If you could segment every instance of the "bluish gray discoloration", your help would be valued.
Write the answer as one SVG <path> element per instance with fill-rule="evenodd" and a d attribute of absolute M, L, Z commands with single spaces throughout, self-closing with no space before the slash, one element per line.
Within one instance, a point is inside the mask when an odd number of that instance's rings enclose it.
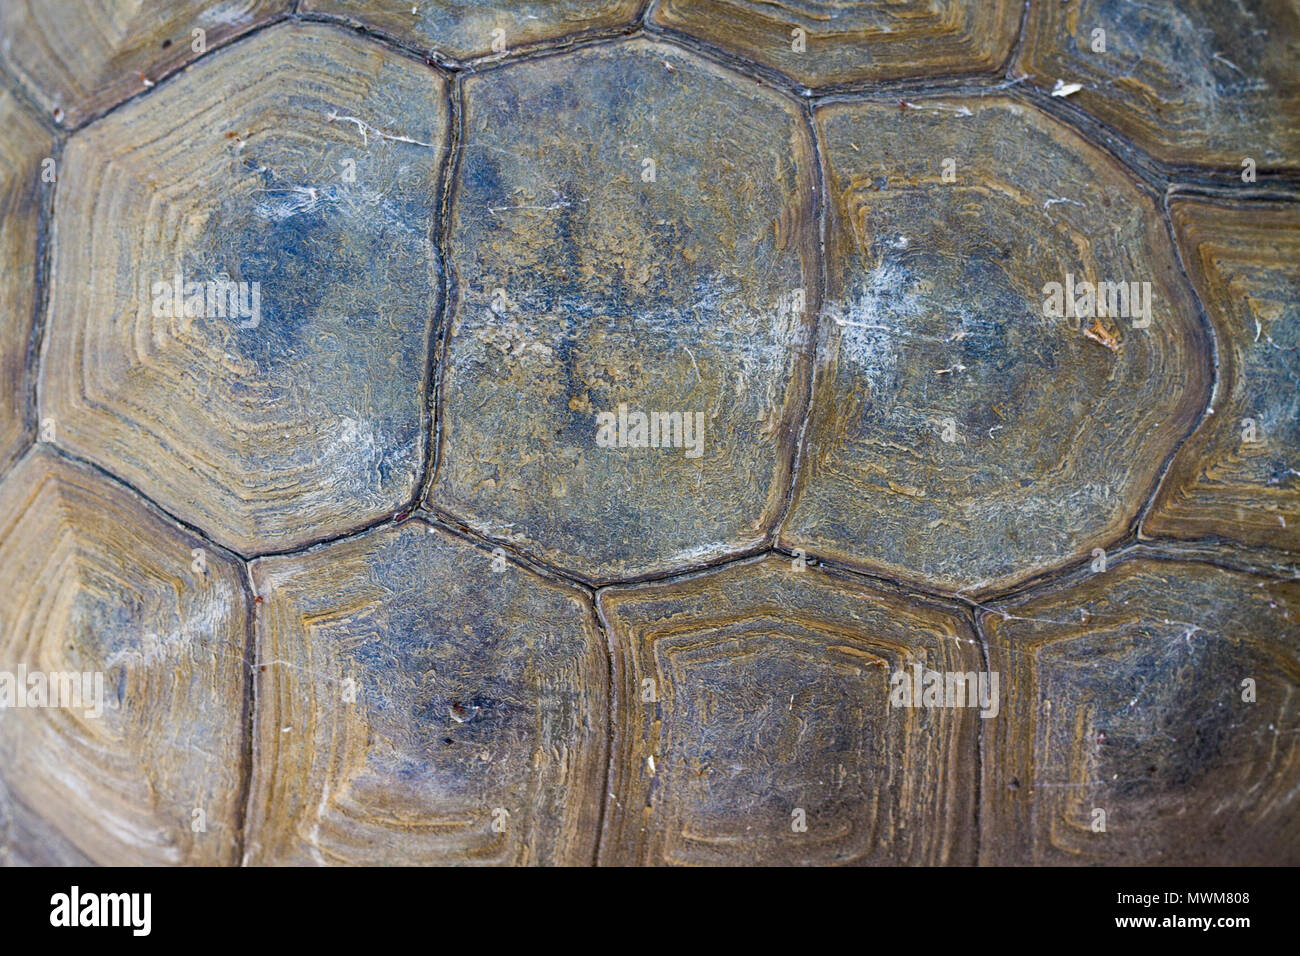
<path fill-rule="evenodd" d="M 140 105 L 131 104 L 77 138 L 67 152 L 66 187 L 59 195 L 44 414 L 57 418 L 60 443 L 132 482 L 168 509 L 242 554 L 281 550 L 356 527 L 406 504 L 416 493 L 427 441 L 426 362 L 441 270 L 434 238 L 446 111 L 444 82 L 421 66 L 322 26 L 283 26 L 217 54 Z M 157 283 L 173 283 L 178 270 L 186 282 L 232 281 L 259 284 L 257 315 L 158 315 Z M 175 312 L 164 294 L 162 312 Z"/>

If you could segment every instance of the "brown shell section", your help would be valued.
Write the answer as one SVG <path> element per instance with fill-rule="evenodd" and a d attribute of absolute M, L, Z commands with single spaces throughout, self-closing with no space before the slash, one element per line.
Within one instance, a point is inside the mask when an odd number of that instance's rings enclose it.
<path fill-rule="evenodd" d="M 771 556 L 680 581 L 600 591 L 599 606 L 610 630 L 615 678 L 614 745 L 600 861 L 605 865 L 971 864 L 974 853 L 977 710 L 890 708 L 891 674 L 917 660 L 938 671 L 979 671 L 979 646 L 968 626 L 953 613 Z M 795 810 L 803 810 L 807 831 L 795 830 Z"/>
<path fill-rule="evenodd" d="M 518 47 L 581 33 L 632 26 L 638 15 L 642 0 L 512 0 L 508 2 L 471 2 L 460 0 L 413 0 L 409 3 L 390 0 L 303 0 L 300 9 L 305 12 L 334 14 L 416 46 L 464 59 L 510 52 Z"/>
<path fill-rule="evenodd" d="M 995 71 L 1010 57 L 1023 6 L 1014 0 L 838 0 L 798 0 L 774 3 L 755 0 L 661 0 L 652 8 L 652 22 L 696 37 L 776 69 L 804 85 L 815 87 L 849 82 Z"/>
<path fill-rule="evenodd" d="M 811 320 L 817 308 L 812 145 L 797 105 L 760 85 L 665 44 L 635 41 L 581 49 L 566 56 L 531 60 L 464 80 L 464 143 L 450 215 L 450 254 L 456 277 L 441 403 L 442 455 L 429 502 L 488 537 L 503 539 L 587 580 L 606 581 L 680 568 L 760 546 L 781 509 L 806 381 Z M 684 424 L 666 448 L 601 446 L 600 415 L 617 415 L 678 413 Z M 687 442 L 685 416 L 698 426 L 699 442 Z M 780 308 L 799 289 L 806 308 Z"/>
<path fill-rule="evenodd" d="M 283 24 L 217 52 L 142 101 L 134 101 L 71 138 L 55 210 L 52 284 L 42 377 L 42 415 L 55 419 L 58 443 L 120 476 L 171 512 L 242 555 L 289 549 L 393 513 L 416 496 L 427 444 L 427 356 L 436 310 L 440 263 L 434 240 L 447 119 L 446 83 L 424 66 L 326 25 Z M 210 282 L 244 282 L 249 317 L 218 314 Z M 204 295 L 178 313 L 173 303 L 177 276 Z"/>
<path fill-rule="evenodd" d="M 6 278 L 0 285 L 0 469 L 10 465 L 32 433 L 28 420 L 32 379 L 28 365 L 33 322 L 38 234 L 45 189 L 52 187 L 41 179 L 48 167 L 43 160 L 53 158 L 53 139 L 34 118 L 26 114 L 12 95 L 0 89 L 0 127 L 7 131 L 0 139 L 0 274 Z"/>
<path fill-rule="evenodd" d="M 38 707 L 39 697 L 0 711 L 0 862 L 42 865 L 229 865 L 235 863 L 246 768 L 243 761 L 247 638 L 246 597 L 239 565 L 169 522 L 125 489 L 39 445 L 14 468 L 0 488 L 0 565 L 5 573 L 0 593 L 0 671 L 10 676 L 44 674 L 51 689 L 57 681 L 61 706 Z M 66 675 L 91 675 L 79 698 L 70 696 Z"/>
<path fill-rule="evenodd" d="M 781 543 L 853 565 L 951 590 L 988 592 L 1062 566 L 1124 536 L 1166 461 L 1209 398 L 1210 348 L 1157 206 L 1119 164 L 1040 111 L 1002 98 L 946 98 L 897 103 L 834 104 L 818 110 L 815 117 L 828 170 L 828 280 L 806 453 Z M 1149 282 L 1150 315 L 1088 319 L 1047 316 L 1049 283 L 1065 285 L 1070 275 L 1080 282 Z"/>
<path fill-rule="evenodd" d="M 254 770 L 246 858 L 252 864 L 590 864 L 594 856 L 605 769 L 608 666 L 590 600 L 576 588 L 551 582 L 416 519 L 295 556 L 257 560 L 252 571 L 259 602 Z"/>
<path fill-rule="evenodd" d="M 197 58 L 195 29 L 203 30 L 203 48 L 212 49 L 291 9 L 291 0 L 231 0 L 215 4 L 206 0 L 10 0 L 0 5 L 0 61 L 59 122 L 71 127 L 149 88 L 161 78 Z"/>
<path fill-rule="evenodd" d="M 1259 203 L 1221 203 L 1177 198 L 1169 204 L 1184 262 L 1215 329 L 1219 374 L 1212 410 L 1176 456 L 1153 510 L 1144 523 L 1145 533 L 1183 538 L 1222 537 L 1253 546 L 1300 551 L 1300 206 Z"/>
<path fill-rule="evenodd" d="M 1259 578 L 1206 565 L 1135 559 L 1055 588 L 1051 593 L 981 615 L 980 624 L 988 640 L 990 668 L 999 672 L 1006 692 L 1000 716 L 985 727 L 981 859 L 986 864 L 1236 865 L 1297 864 L 1300 853 L 1300 584 Z M 1247 679 L 1253 682 L 1254 702 L 1247 702 Z"/>
<path fill-rule="evenodd" d="M 1259 167 L 1300 167 L 1300 72 L 1295 68 L 1300 52 L 1300 7 L 1292 0 L 1192 0 L 1147 3 L 1130 0 L 1076 0 L 1066 3 L 1038 0 L 1029 4 L 1024 38 L 1015 70 L 1050 91 L 1058 81 L 1083 85 L 1067 100 L 1133 140 L 1141 148 L 1166 163 L 1218 165 L 1240 170 L 1243 159 L 1252 157 Z M 1094 30 L 1105 30 L 1106 52 L 1094 52 Z"/>

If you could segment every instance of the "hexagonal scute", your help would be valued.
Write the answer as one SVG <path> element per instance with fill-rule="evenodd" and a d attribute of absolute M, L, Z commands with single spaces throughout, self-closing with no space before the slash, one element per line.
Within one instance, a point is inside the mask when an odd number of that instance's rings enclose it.
<path fill-rule="evenodd" d="M 1179 451 L 1144 527 L 1146 533 L 1184 538 L 1219 537 L 1259 547 L 1272 546 L 1300 552 L 1300 328 L 1300 213 L 1295 205 L 1225 204 L 1189 199 L 1171 201 L 1171 214 L 1187 268 L 1216 331 L 1219 377 L 1213 409 Z"/>
<path fill-rule="evenodd" d="M 981 862 L 990 864 L 1223 865 L 1300 863 L 1300 683 L 1300 584 L 1256 577 L 1201 564 L 1136 559 L 1055 587 L 1050 593 L 981 616 L 992 670 L 1000 672 L 1005 701 L 1000 716 L 985 726 Z"/>
<path fill-rule="evenodd" d="M 459 60 L 507 52 L 518 47 L 571 35 L 632 26 L 639 14 L 640 0 L 492 0 L 421 0 L 409 3 L 394 3 L 389 0 L 302 0 L 303 11 L 341 15 L 368 28 L 425 49 L 436 50 Z"/>
<path fill-rule="evenodd" d="M 508 539 L 591 581 L 679 569 L 762 543 L 782 504 L 796 420 L 805 391 L 816 264 L 811 143 L 796 105 L 768 89 L 672 47 L 634 40 L 516 64 L 465 79 L 465 141 L 451 213 L 451 255 L 457 276 L 442 397 L 442 457 L 430 501 L 486 535 Z"/>
<path fill-rule="evenodd" d="M 984 592 L 1069 563 L 1124 535 L 1170 454 L 1208 399 L 1210 349 L 1181 276 L 1159 211 L 1117 163 L 1038 111 L 1003 99 L 924 100 L 903 111 L 895 104 L 835 104 L 815 114 L 829 171 L 828 287 L 805 456 L 782 544 L 945 589 Z"/>
<path fill-rule="evenodd" d="M 686 33 L 775 69 L 805 85 L 814 87 L 858 81 L 958 74 L 995 70 L 1010 57 L 1023 7 L 1015 0 L 867 0 L 817 0 L 811 3 L 775 4 L 752 0 L 661 0 L 652 10 L 653 23 Z"/>
<path fill-rule="evenodd" d="M 7 280 L 0 284 L 0 403 L 0 469 L 11 463 L 31 436 L 27 420 L 31 382 L 28 365 L 35 305 L 36 261 L 43 192 L 50 185 L 42 177 L 53 177 L 53 139 L 34 118 L 25 113 L 12 95 L 0 89 L 0 126 L 8 132 L 0 141 L 0 272 Z"/>
<path fill-rule="evenodd" d="M 446 125 L 445 84 L 428 69 L 331 27 L 283 24 L 216 53 L 141 101 L 130 103 L 71 139 L 56 203 L 53 281 L 43 373 L 43 414 L 55 418 L 57 442 L 131 482 L 168 510 L 242 555 L 294 548 L 316 538 L 343 532 L 398 509 L 416 494 L 425 452 L 427 357 L 441 268 L 433 239 Z"/>
<path fill-rule="evenodd" d="M 250 863 L 443 864 L 591 864 L 596 844 L 607 752 L 608 664 L 590 601 L 578 588 L 551 582 L 416 519 L 300 554 L 257 560 L 252 571 L 259 603 L 256 738 L 247 856 Z"/>
<path fill-rule="evenodd" d="M 129 491 L 39 445 L 0 484 L 0 565 L 5 571 L 0 607 L 0 862 L 46 865 L 206 865 L 235 863 L 243 778 L 246 653 L 248 637 L 247 598 L 239 565 L 167 520 Z"/>
<path fill-rule="evenodd" d="M 198 57 L 200 53 L 248 31 L 291 9 L 291 0 L 238 0 L 216 4 L 203 0 L 10 0 L 0 5 L 0 61 L 59 122 L 73 126 L 152 86 L 159 79 Z"/>
<path fill-rule="evenodd" d="M 600 609 L 611 630 L 615 679 L 615 727 L 610 784 L 600 861 L 607 864 L 971 864 L 974 856 L 978 714 L 965 697 L 946 707 L 900 695 L 901 676 L 960 675 L 979 681 L 980 653 L 972 631 L 956 613 L 773 556 L 686 579 L 599 592 Z"/>
<path fill-rule="evenodd" d="M 1295 36 L 1300 35 L 1300 10 L 1292 0 L 1180 0 L 1176 2 L 1138 3 L 1127 0 L 1078 0 L 1072 3 L 1031 3 L 1016 71 L 1050 90 L 1059 81 L 1083 84 L 1069 99 L 1162 161 L 1177 164 L 1219 164 L 1238 170 L 1245 158 L 1253 158 L 1260 167 L 1300 166 L 1300 72 L 1296 68 Z"/>

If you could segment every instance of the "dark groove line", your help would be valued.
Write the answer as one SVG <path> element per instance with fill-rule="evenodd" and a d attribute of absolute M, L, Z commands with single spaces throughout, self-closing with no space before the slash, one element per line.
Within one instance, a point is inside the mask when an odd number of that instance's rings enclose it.
<path fill-rule="evenodd" d="M 518 567 L 546 580 L 577 590 L 594 600 L 595 589 L 588 583 L 526 553 L 510 547 L 507 543 L 498 543 L 486 538 L 467 527 L 450 515 L 423 508 L 416 518 L 470 544 L 489 555 L 493 555 L 499 549 L 506 553 L 506 557 Z"/>
<path fill-rule="evenodd" d="M 615 668 L 614 631 L 608 622 L 598 597 L 593 594 L 592 607 L 598 630 L 603 640 L 602 650 L 606 660 L 608 687 L 605 722 L 606 757 L 604 771 L 601 777 L 603 781 L 596 828 L 596 839 L 591 863 L 593 867 L 599 866 L 605 843 L 605 824 L 609 811 L 609 802 L 616 800 L 613 777 L 615 769 L 614 751 L 616 734 L 616 719 L 622 715 L 618 705 L 619 683 Z"/>
<path fill-rule="evenodd" d="M 49 277 L 52 264 L 52 239 L 56 194 L 62 173 L 62 161 L 66 138 L 56 133 L 53 140 L 50 158 L 54 158 L 55 182 L 50 184 L 39 183 L 36 188 L 41 189 L 37 222 L 37 243 L 34 256 L 32 279 L 32 315 L 22 374 L 27 378 L 23 401 L 22 440 L 11 458 L 0 467 L 1 481 L 37 441 L 40 433 L 40 386 L 43 346 L 48 320 Z"/>
<path fill-rule="evenodd" d="M 911 601 L 928 602 L 951 611 L 978 605 L 977 601 L 960 593 L 936 588 L 924 582 L 890 574 L 882 569 L 869 569 L 852 565 L 823 555 L 800 545 L 804 558 L 810 566 L 819 568 L 840 576 L 850 578 L 877 590 L 883 590 Z M 795 558 L 795 547 L 779 542 L 770 549 L 772 553 L 791 559 Z"/>
<path fill-rule="evenodd" d="M 1031 0 L 1024 0 L 1015 38 L 1012 44 L 1010 52 L 1001 71 L 1001 75 L 1009 82 L 1019 82 L 1014 74 L 1015 66 L 1019 60 L 1027 40 L 1028 22 Z"/>
<path fill-rule="evenodd" d="M 425 360 L 421 415 L 421 427 L 424 446 L 421 467 L 407 511 L 416 511 L 431 489 L 438 460 L 438 448 L 441 432 L 441 379 L 451 318 L 451 291 L 448 280 L 450 265 L 448 243 L 450 202 L 459 163 L 461 132 L 459 78 L 453 77 L 447 81 L 446 120 L 444 131 L 445 148 L 439 162 L 438 180 L 439 200 L 428 237 L 439 259 L 439 272 L 434 311 L 425 338 Z"/>
<path fill-rule="evenodd" d="M 240 792 L 237 798 L 236 866 L 246 866 L 247 840 L 247 823 L 253 797 L 252 780 L 255 766 L 254 751 L 258 723 L 256 666 L 258 658 L 257 642 L 259 625 L 257 596 L 249 564 L 240 560 L 241 588 L 244 593 L 246 609 L 246 640 L 244 652 L 245 682 L 241 718 L 243 734 L 241 745 L 241 775 Z"/>
<path fill-rule="evenodd" d="M 38 227 L 38 242 L 35 261 L 32 326 L 26 358 L 29 380 L 26 399 L 29 425 L 33 436 L 39 436 L 44 343 L 51 320 L 49 313 L 53 259 L 53 239 L 57 193 L 64 170 L 63 159 L 66 141 L 55 141 L 52 151 L 55 169 L 55 182 L 49 185 L 41 199 Z"/>
<path fill-rule="evenodd" d="M 1209 416 L 1216 400 L 1222 379 L 1220 349 L 1217 333 L 1208 311 L 1188 273 L 1172 217 L 1167 192 L 1161 203 L 1162 222 L 1174 252 L 1175 263 L 1184 289 L 1190 296 L 1195 306 L 1197 318 L 1210 352 L 1210 380 L 1198 413 L 1166 458 L 1154 484 L 1139 511 L 1134 529 L 1136 538 L 1144 537 L 1145 524 L 1163 488 L 1174 461 L 1183 448 L 1198 431 Z"/>
<path fill-rule="evenodd" d="M 755 564 L 777 553 L 770 546 L 747 553 L 731 556 L 706 565 L 679 572 L 668 574 L 648 580 L 637 580 L 617 581 L 599 585 L 595 590 L 598 599 L 606 592 L 629 592 L 643 590 L 656 586 L 673 586 L 712 575 L 725 569 L 751 564 Z"/>
<path fill-rule="evenodd" d="M 1107 571 L 1094 573 L 1089 569 L 1090 561 L 1080 562 L 1061 572 L 1027 586 L 974 604 L 981 612 L 1002 615 L 1003 611 L 1020 606 L 1046 596 L 1071 590 L 1095 573 L 1105 574 L 1127 563 L 1144 560 L 1160 564 L 1199 564 L 1257 579 L 1262 582 L 1270 581 L 1284 583 L 1300 579 L 1300 567 L 1289 574 L 1277 572 L 1244 562 L 1232 563 L 1223 553 L 1209 554 L 1175 550 L 1166 546 L 1167 542 L 1152 542 L 1129 541 L 1121 548 L 1107 554 Z"/>
<path fill-rule="evenodd" d="M 395 510 L 385 512 L 378 516 L 336 532 L 315 536 L 299 544 L 247 553 L 232 551 L 243 560 L 251 562 L 261 558 L 296 555 L 343 540 L 361 535 L 381 526 L 398 521 L 409 513 L 408 509 L 404 506 Z"/>
<path fill-rule="evenodd" d="M 460 61 L 459 69 L 467 74 L 486 72 L 496 68 L 551 57 L 590 46 L 609 44 L 640 36 L 643 30 L 637 23 L 621 26 L 596 28 L 510 47 L 503 53 L 491 53 Z"/>
<path fill-rule="evenodd" d="M 647 36 L 703 57 L 736 73 L 742 77 L 759 81 L 784 92 L 800 103 L 813 95 L 813 90 L 796 81 L 781 71 L 749 59 L 738 54 L 676 29 L 647 20 L 644 27 Z"/>
<path fill-rule="evenodd" d="M 791 435 L 788 482 L 780 509 L 767 533 L 769 544 L 774 545 L 779 541 L 790 515 L 807 452 L 808 431 L 812 420 L 821 336 L 824 324 L 822 315 L 828 290 L 825 242 L 830 205 L 827 189 L 829 180 L 817 132 L 815 118 L 810 104 L 804 102 L 801 114 L 812 149 L 812 181 L 815 192 L 810 227 L 816 230 L 812 246 L 816 267 L 813 292 L 804 308 L 812 310 L 811 321 L 807 321 L 804 328 L 809 340 L 804 346 L 806 374 L 798 412 L 798 426 Z"/>
<path fill-rule="evenodd" d="M 527 61 L 541 56 L 552 55 L 595 42 L 620 39 L 638 31 L 639 27 L 635 24 L 607 27 L 598 27 L 511 46 L 501 53 L 490 53 L 467 57 L 459 57 L 435 47 L 424 47 L 381 28 L 371 26 L 350 15 L 313 10 L 296 12 L 293 16 L 295 21 L 325 24 L 380 44 L 407 58 L 417 60 L 445 72 L 470 74 L 484 71 L 490 67 Z"/>
<path fill-rule="evenodd" d="M 473 76 L 486 76 L 498 71 L 559 57 L 582 50 L 607 46 L 616 46 L 622 43 L 645 38 L 638 28 L 615 33 L 602 33 L 575 39 L 567 39 L 563 42 L 550 42 L 543 45 L 538 44 L 526 54 L 512 56 L 508 53 L 492 55 L 475 59 L 456 72 L 466 78 Z"/>
<path fill-rule="evenodd" d="M 206 46 L 204 52 L 176 64 L 169 70 L 151 79 L 150 84 L 118 101 L 89 115 L 73 126 L 64 127 L 71 136 L 121 109 L 127 104 L 139 100 L 199 63 L 205 61 L 218 53 L 279 24 L 290 20 L 294 17 L 289 11 L 282 11 L 266 20 L 252 25 L 246 30 L 234 33 L 213 45 Z"/>
<path fill-rule="evenodd" d="M 83 457 L 57 444 L 37 441 L 27 453 L 34 454 L 37 449 L 45 449 L 54 452 L 60 457 L 93 472 L 110 483 L 126 491 L 158 516 L 172 523 L 185 535 L 198 539 L 203 547 L 217 553 L 232 563 L 241 563 L 247 560 L 245 556 L 213 540 L 204 530 L 185 521 L 172 513 L 128 481 L 89 459 Z"/>
<path fill-rule="evenodd" d="M 419 502 L 430 502 L 442 459 L 446 379 L 452 327 L 457 315 L 456 303 L 459 292 L 459 278 L 453 261 L 452 226 L 456 191 L 463 159 L 465 137 L 464 128 L 465 101 L 462 75 L 453 76 L 449 89 L 449 154 L 446 160 L 440 214 L 441 221 L 436 243 L 441 263 L 441 285 L 443 302 L 438 339 L 430 341 L 428 361 L 435 374 L 430 380 L 428 400 L 431 404 L 431 432 L 428 451 L 429 456 L 425 482 L 419 490 Z"/>
<path fill-rule="evenodd" d="M 333 28 L 340 32 L 383 47 L 403 58 L 419 62 L 449 76 L 459 69 L 458 62 L 428 48 L 424 48 L 381 29 L 371 27 L 348 15 L 314 10 L 296 10 L 292 16 L 294 22 L 304 24 L 317 24 Z"/>
<path fill-rule="evenodd" d="M 1300 580 L 1300 558 L 1290 552 L 1252 548 L 1227 539 L 1214 537 L 1188 540 L 1159 537 L 1139 540 L 1137 547 L 1143 554 L 1156 560 L 1204 564 L 1224 570 L 1239 572 L 1267 580 L 1286 581 Z"/>
<path fill-rule="evenodd" d="M 618 578 L 606 578 L 592 581 L 592 586 L 598 588 L 617 586 L 622 587 L 655 583 L 674 580 L 681 576 L 708 572 L 745 560 L 763 556 L 772 550 L 771 544 L 764 538 L 759 543 L 730 552 L 724 555 L 689 564 L 676 569 L 631 575 Z"/>
<path fill-rule="evenodd" d="M 985 610 L 989 605 L 1031 600 L 1045 593 L 1050 593 L 1059 585 L 1090 566 L 1094 559 L 1090 548 L 1088 552 L 1060 566 L 1041 571 L 1021 581 L 1006 587 L 978 593 L 976 598 L 964 598 L 968 603 Z M 1109 543 L 1098 543 L 1093 547 L 1103 549 L 1108 568 L 1126 558 L 1138 544 L 1134 527 L 1130 524 L 1122 536 Z"/>
<path fill-rule="evenodd" d="M 979 867 L 982 863 L 983 841 L 982 837 L 983 807 L 985 792 L 983 776 L 986 765 L 986 754 L 985 719 L 976 717 L 977 730 L 975 751 L 974 836 L 974 865 Z M 987 638 L 979 624 L 979 613 L 973 608 L 966 608 L 965 619 L 974 634 L 982 661 L 985 674 L 992 673 L 991 658 Z"/>

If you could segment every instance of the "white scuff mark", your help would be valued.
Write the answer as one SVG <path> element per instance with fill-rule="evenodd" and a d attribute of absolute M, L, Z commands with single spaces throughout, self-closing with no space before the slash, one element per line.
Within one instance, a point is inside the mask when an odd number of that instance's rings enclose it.
<path fill-rule="evenodd" d="M 838 325 L 844 327 L 851 327 L 891 331 L 897 331 L 894 326 L 882 324 L 867 323 L 855 322 L 837 315 L 832 315 L 833 321 Z"/>
<path fill-rule="evenodd" d="M 1212 59 L 1216 60 L 1226 65 L 1235 71 L 1240 75 L 1245 76 L 1244 72 L 1234 63 L 1223 56 L 1218 52 L 1214 52 L 1212 55 Z"/>
<path fill-rule="evenodd" d="M 994 438 L 993 432 L 1001 429 L 1005 426 L 997 425 L 991 426 L 988 430 L 988 434 L 991 440 Z"/>
<path fill-rule="evenodd" d="M 702 383 L 702 377 L 695 357 L 689 346 L 684 346 L 684 348 L 691 360 L 697 376 L 697 383 Z"/>
<path fill-rule="evenodd" d="M 1069 96 L 1081 90 L 1083 87 L 1081 83 L 1065 83 L 1062 79 L 1057 79 L 1050 95 L 1053 97 L 1061 98 Z"/>
<path fill-rule="evenodd" d="M 254 207 L 256 213 L 264 219 L 280 222 L 300 213 L 314 211 L 320 203 L 321 195 L 315 187 L 286 186 L 282 189 L 290 195 L 274 200 L 261 200 Z"/>
<path fill-rule="evenodd" d="M 1046 209 L 1053 205 L 1066 203 L 1075 205 L 1085 209 L 1086 207 L 1084 203 L 1074 200 L 1066 198 L 1054 198 L 1045 201 L 1042 206 L 1043 209 Z"/>
<path fill-rule="evenodd" d="M 951 367 L 943 369 L 936 369 L 935 374 L 939 375 L 950 374 L 954 372 L 961 372 L 966 370 L 966 367 L 962 363 L 958 363 Z"/>
<path fill-rule="evenodd" d="M 966 106 L 955 107 L 944 104 L 935 104 L 919 105 L 904 100 L 902 105 L 906 108 L 916 110 L 940 112 L 948 112 L 958 116 L 968 117 L 973 115 L 972 111 Z"/>
<path fill-rule="evenodd" d="M 369 135 L 395 142 L 405 143 L 434 149 L 434 144 L 395 134 L 386 132 L 368 124 L 358 118 L 351 116 L 341 116 L 334 110 L 325 115 L 329 122 L 346 122 L 354 124 L 360 132 L 363 138 L 363 142 L 368 146 L 368 139 Z"/>
<path fill-rule="evenodd" d="M 653 754 L 647 757 L 647 762 L 649 770 L 652 775 L 656 773 L 656 767 L 654 758 Z"/>
<path fill-rule="evenodd" d="M 535 205 L 525 204 L 496 207 L 488 207 L 488 212 L 495 214 L 506 211 L 515 210 L 530 210 L 549 211 L 560 209 L 571 208 L 577 204 L 588 202 L 584 199 L 576 202 L 567 200 L 560 200 L 548 205 Z"/>
<path fill-rule="evenodd" d="M 1256 329 L 1254 340 L 1254 342 L 1258 342 L 1259 340 L 1262 329 L 1261 324 L 1258 318 L 1254 318 Z"/>

